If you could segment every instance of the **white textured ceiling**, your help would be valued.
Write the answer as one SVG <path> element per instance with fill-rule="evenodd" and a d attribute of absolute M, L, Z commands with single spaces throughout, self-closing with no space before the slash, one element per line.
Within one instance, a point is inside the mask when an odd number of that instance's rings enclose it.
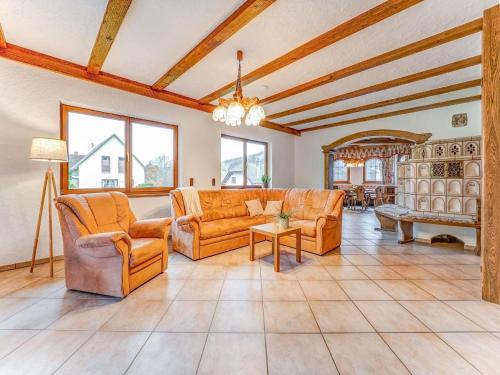
<path fill-rule="evenodd" d="M 278 0 L 253 20 L 169 86 L 167 90 L 199 99 L 235 79 L 237 65 L 235 58 L 236 50 L 241 49 L 246 53 L 242 66 L 244 75 L 353 17 L 383 2 L 382 0 Z M 126 16 L 103 68 L 104 71 L 147 84 L 152 84 L 229 15 L 242 4 L 244 0 L 134 0 Z M 484 9 L 499 4 L 500 0 L 426 0 L 420 3 L 256 81 L 244 87 L 245 95 L 264 98 L 310 80 L 481 17 Z M 8 42 L 80 64 L 86 65 L 107 4 L 107 0 L 0 0 L 0 22 Z M 480 54 L 482 36 L 478 33 L 316 88 L 265 106 L 266 112 L 271 114 L 435 67 Z M 480 67 L 477 66 L 307 111 L 276 120 L 276 122 L 287 122 L 470 80 L 480 78 Z M 470 95 L 480 89 L 469 89 L 443 95 L 296 127 L 301 128 L 403 108 Z"/>

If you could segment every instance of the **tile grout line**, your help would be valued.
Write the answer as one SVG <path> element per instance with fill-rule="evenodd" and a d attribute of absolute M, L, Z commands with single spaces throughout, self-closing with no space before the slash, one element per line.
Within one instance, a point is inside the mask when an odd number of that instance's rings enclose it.
<path fill-rule="evenodd" d="M 195 374 L 198 374 L 205 351 L 207 344 L 211 331 L 211 330 L 219 302 L 220 297 L 225 283 L 225 279 L 223 279 L 221 287 L 218 294 L 216 304 L 214 310 L 208 330 L 203 347 L 202 352 L 201 350 L 200 356 L 196 369 Z"/>
<path fill-rule="evenodd" d="M 156 331 L 156 329 L 162 320 L 165 315 L 166 315 L 177 296 L 184 287 L 186 283 L 186 281 L 180 289 L 179 287 L 179 289 L 173 298 L 170 302 L 165 311 L 162 315 L 158 321 L 149 333 L 148 337 L 146 338 L 141 346 L 123 373 L 124 374 L 125 374 L 129 371 L 133 364 L 135 362 L 139 355 L 143 350 L 146 345 L 149 341 L 152 336 Z M 161 276 L 164 272 L 161 272 L 163 273 L 157 276 Z M 168 280 L 167 278 L 167 282 L 168 284 Z M 103 326 L 105 325 L 104 323 Z"/>
<path fill-rule="evenodd" d="M 320 326 L 314 313 L 310 304 L 310 302 L 305 293 L 300 282 L 299 281 L 299 285 L 306 299 L 307 305 L 308 306 L 312 316 L 318 328 L 318 331 L 329 354 L 334 366 L 337 371 L 338 374 L 340 374 L 339 366 L 337 364 L 329 347 L 327 343 L 323 332 L 322 331 Z"/>

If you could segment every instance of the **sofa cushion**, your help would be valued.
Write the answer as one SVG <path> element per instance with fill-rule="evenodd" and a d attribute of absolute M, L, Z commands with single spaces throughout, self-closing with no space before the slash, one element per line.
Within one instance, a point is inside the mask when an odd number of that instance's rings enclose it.
<path fill-rule="evenodd" d="M 291 220 L 290 222 L 290 226 L 293 227 L 301 227 L 301 234 L 307 236 L 311 237 L 315 237 L 316 235 L 316 221 L 310 220 Z"/>
<path fill-rule="evenodd" d="M 258 216 L 247 216 L 235 218 L 215 220 L 201 223 L 201 230 L 200 239 L 206 239 L 225 235 L 246 230 L 251 226 L 255 225 L 264 224 L 266 221 L 266 217 L 262 215 Z"/>
<path fill-rule="evenodd" d="M 283 209 L 284 212 L 291 212 L 294 219 L 300 220 L 304 219 L 304 206 L 309 190 L 305 189 L 296 189 L 294 188 L 289 190 L 288 191 L 284 202 Z"/>
<path fill-rule="evenodd" d="M 241 189 L 223 189 L 221 190 L 199 191 L 200 200 L 203 212 L 203 216 L 201 217 L 201 221 L 204 222 L 221 219 L 247 216 L 247 208 L 244 201 L 259 199 L 263 203 L 263 192 L 256 189 L 243 190 Z"/>
<path fill-rule="evenodd" d="M 139 265 L 156 256 L 161 254 L 165 245 L 165 241 L 163 239 L 151 238 L 143 238 L 139 239 L 133 239 L 132 242 L 131 251 L 129 257 L 129 265 L 131 268 Z"/>
<path fill-rule="evenodd" d="M 278 216 L 281 212 L 283 202 L 284 201 L 281 200 L 277 201 L 267 201 L 267 203 L 263 214 L 266 215 Z"/>
<path fill-rule="evenodd" d="M 245 201 L 246 207 L 247 205 L 248 211 L 250 216 L 255 216 L 262 215 L 264 211 L 260 200 L 258 199 L 253 200 Z"/>

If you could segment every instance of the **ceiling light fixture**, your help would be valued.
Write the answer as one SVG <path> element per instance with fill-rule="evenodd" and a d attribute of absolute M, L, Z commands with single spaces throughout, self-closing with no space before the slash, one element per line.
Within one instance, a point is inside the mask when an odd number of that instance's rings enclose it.
<path fill-rule="evenodd" d="M 255 97 L 251 98 L 243 97 L 241 78 L 241 62 L 243 58 L 243 51 L 237 51 L 238 68 L 238 72 L 235 91 L 231 100 L 220 98 L 219 101 L 219 105 L 214 109 L 212 117 L 214 121 L 224 122 L 230 126 L 240 126 L 243 121 L 248 126 L 257 126 L 265 117 L 265 113 L 263 107 L 257 103 L 259 103 L 259 99 Z"/>

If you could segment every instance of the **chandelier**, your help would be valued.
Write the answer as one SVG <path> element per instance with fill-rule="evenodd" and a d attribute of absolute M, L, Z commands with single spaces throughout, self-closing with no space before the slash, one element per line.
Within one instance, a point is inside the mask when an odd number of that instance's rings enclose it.
<path fill-rule="evenodd" d="M 364 161 L 361 159 L 347 158 L 342 159 L 344 160 L 345 166 L 349 168 L 358 167 L 363 167 L 364 165 Z"/>
<path fill-rule="evenodd" d="M 235 91 L 231 100 L 220 98 L 219 101 L 219 105 L 214 109 L 212 117 L 214 121 L 224 122 L 230 126 L 240 126 L 243 120 L 247 126 L 257 126 L 265 117 L 264 109 L 258 104 L 259 100 L 258 98 L 251 98 L 243 97 L 241 78 L 241 62 L 243 58 L 243 51 L 237 51 L 238 68 L 238 72 Z"/>

